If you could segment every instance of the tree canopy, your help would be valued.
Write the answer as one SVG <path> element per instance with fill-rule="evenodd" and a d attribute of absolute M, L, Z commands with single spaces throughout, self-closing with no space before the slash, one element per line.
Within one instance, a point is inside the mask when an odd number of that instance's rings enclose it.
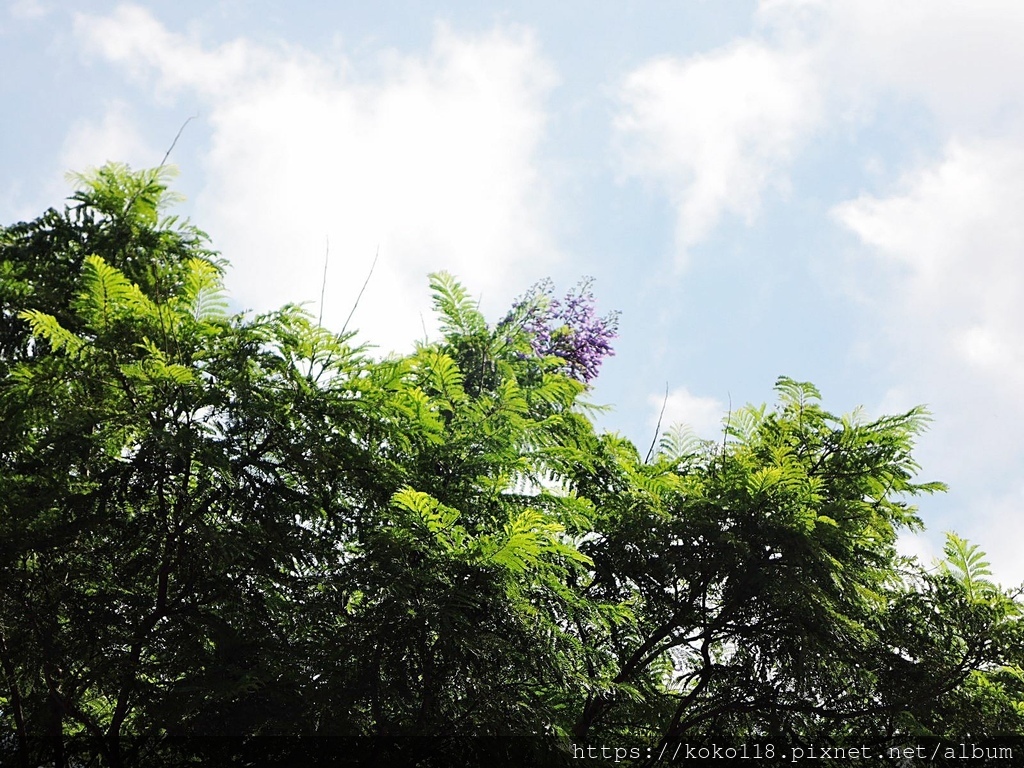
<path fill-rule="evenodd" d="M 0 763 L 13 766 L 529 766 L 673 762 L 679 744 L 768 748 L 778 757 L 837 746 L 885 750 L 966 743 L 1019 749 L 1024 729 L 1024 642 L 1020 595 L 993 583 L 983 552 L 951 532 L 938 565 L 899 556 L 896 536 L 922 526 L 913 498 L 942 490 L 941 483 L 920 481 L 912 450 L 929 417 L 923 408 L 879 418 L 829 413 L 814 385 L 780 377 L 773 405 L 748 406 L 727 415 L 720 439 L 709 442 L 672 428 L 646 460 L 628 439 L 596 430 L 586 396 L 615 335 L 616 317 L 596 315 L 588 281 L 558 300 L 542 281 L 496 322 L 488 322 L 465 287 L 444 272 L 429 278 L 442 333 L 405 355 L 375 356 L 354 335 L 323 328 L 299 305 L 259 315 L 230 313 L 220 260 L 203 232 L 164 213 L 171 199 L 166 168 L 140 172 L 110 164 L 85 176 L 66 207 L 0 230 Z"/>

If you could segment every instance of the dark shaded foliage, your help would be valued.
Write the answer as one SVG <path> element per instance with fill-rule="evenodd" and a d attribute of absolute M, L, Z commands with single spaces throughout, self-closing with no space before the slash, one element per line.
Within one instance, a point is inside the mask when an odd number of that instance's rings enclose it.
<path fill-rule="evenodd" d="M 897 533 L 921 525 L 910 498 L 942 487 L 917 481 L 912 442 L 928 421 L 922 409 L 874 420 L 829 414 L 812 385 L 780 378 L 777 404 L 732 413 L 721 441 L 706 443 L 676 429 L 647 463 L 628 440 L 595 431 L 581 398 L 611 349 L 616 317 L 597 318 L 588 282 L 558 301 L 543 283 L 491 327 L 463 287 L 443 273 L 430 277 L 443 336 L 405 356 L 377 360 L 292 306 L 257 317 L 228 315 L 219 263 L 200 230 L 161 216 L 168 195 L 162 174 L 109 166 L 86 178 L 67 209 L 0 230 L 0 668 L 0 763 L 14 766 L 567 765 L 588 746 L 634 750 L 640 764 L 676 743 L 808 745 L 1017 744 L 1024 729 L 1024 662 L 1019 597 L 992 584 L 981 552 L 952 534 L 941 566 L 933 569 L 896 555 Z"/>

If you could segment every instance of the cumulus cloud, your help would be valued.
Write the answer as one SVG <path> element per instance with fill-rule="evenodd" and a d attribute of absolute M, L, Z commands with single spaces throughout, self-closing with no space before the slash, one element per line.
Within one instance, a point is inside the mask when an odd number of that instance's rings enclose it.
<path fill-rule="evenodd" d="M 1018 214 L 1024 204 L 1024 145 L 1006 141 L 949 142 L 939 161 L 906 174 L 893 193 L 885 196 L 864 195 L 834 207 L 834 216 L 870 247 L 868 254 L 885 260 L 894 268 L 889 274 L 897 289 L 886 296 L 900 301 L 887 305 L 901 314 L 901 327 L 912 326 L 914 331 L 929 338 L 942 356 L 981 372 L 993 382 L 1002 382 L 1007 392 L 1019 390 L 1024 383 L 1024 282 L 1024 223 Z"/>
<path fill-rule="evenodd" d="M 199 39 L 170 32 L 150 11 L 138 6 L 124 4 L 107 16 L 75 15 L 75 30 L 87 49 L 120 66 L 139 83 L 148 84 L 153 83 L 169 94 L 183 89 L 194 90 L 208 96 L 229 96 L 244 83 L 252 83 L 272 75 L 275 66 L 288 64 L 283 52 L 270 52 L 241 38 L 207 51 Z"/>
<path fill-rule="evenodd" d="M 1013 486 L 1000 492 L 981 495 L 968 511 L 972 522 L 969 530 L 960 531 L 977 544 L 987 553 L 996 581 L 1007 587 L 1024 584 L 1024 567 L 1020 555 L 1020 542 L 1024 540 L 1024 485 L 1018 481 Z"/>
<path fill-rule="evenodd" d="M 953 0 L 905 0 L 897 4 L 885 0 L 760 0 L 758 17 L 769 30 L 787 40 L 798 39 L 815 54 L 816 65 L 848 99 L 857 94 L 870 101 L 886 96 L 915 100 L 924 105 L 946 130 L 971 131 L 1000 129 L 1012 124 L 1019 128 L 1024 114 L 1023 87 L 1017 74 L 1024 65 L 1024 46 L 1019 45 L 1024 31 L 1024 5 L 1014 0 L 978 0 L 969 4 Z"/>
<path fill-rule="evenodd" d="M 891 371 L 918 398 L 927 399 L 936 415 L 933 433 L 920 455 L 928 471 L 950 482 L 961 523 L 957 528 L 991 554 L 1002 578 L 1019 582 L 1024 572 L 1004 544 L 1024 532 L 1024 499 L 1018 486 L 1020 463 L 1024 456 L 1018 437 L 1024 418 L 1019 392 L 1024 385 L 1024 279 L 1024 224 L 1018 214 L 1024 204 L 1024 144 L 1008 137 L 997 140 L 949 141 L 938 159 L 906 173 L 887 194 L 863 195 L 834 207 L 835 219 L 854 233 L 865 246 L 863 258 L 881 262 L 874 304 L 876 333 L 886 338 L 892 356 Z"/>
<path fill-rule="evenodd" d="M 898 549 L 901 554 L 918 558 L 925 566 L 932 566 L 942 559 L 946 533 L 952 531 L 980 547 L 991 567 L 994 582 L 1008 588 L 1024 584 L 1024 564 L 1020 557 L 1020 543 L 1024 538 L 1024 485 L 1016 482 L 998 491 L 979 489 L 968 504 L 955 515 L 955 521 L 950 515 L 939 521 L 933 521 L 925 533 L 904 533 L 899 538 Z"/>
<path fill-rule="evenodd" d="M 664 406 L 664 412 L 661 418 L 662 428 L 666 429 L 676 425 L 682 425 L 691 428 L 694 433 L 703 438 L 714 438 L 716 432 L 721 432 L 721 423 L 726 411 L 725 405 L 720 401 L 712 397 L 703 397 L 693 394 L 685 387 L 679 387 L 670 391 L 667 396 L 651 394 L 647 397 L 650 410 L 649 426 L 655 426 Z"/>
<path fill-rule="evenodd" d="M 205 156 L 205 185 L 196 202 L 197 217 L 235 267 L 228 284 L 242 304 L 263 310 L 288 301 L 318 301 L 327 240 L 330 251 L 324 322 L 338 328 L 349 313 L 378 248 L 380 259 L 352 322 L 385 348 L 402 346 L 421 334 L 428 271 L 447 269 L 488 300 L 506 301 L 524 288 L 519 275 L 542 273 L 559 254 L 550 237 L 550 208 L 538 153 L 545 133 L 545 101 L 556 80 L 531 34 L 520 28 L 498 28 L 482 34 L 464 35 L 438 25 L 430 50 L 415 55 L 383 50 L 371 74 L 362 74 L 343 56 L 325 57 L 298 48 L 266 48 L 241 38 L 215 47 L 170 31 L 147 11 L 129 5 L 105 17 L 78 16 L 77 31 L 90 49 L 167 98 L 201 98 L 212 138 Z"/>
<path fill-rule="evenodd" d="M 767 189 L 787 186 L 787 166 L 813 132 L 835 122 L 869 123 L 887 103 L 921 106 L 941 130 L 964 135 L 1024 129 L 1024 86 L 1016 75 L 1024 65 L 1024 5 L 1010 0 L 985 0 L 968 4 L 947 0 L 911 0 L 897 4 L 880 0 L 760 0 L 753 34 L 706 54 L 654 59 L 631 72 L 621 83 L 615 133 L 623 176 L 643 178 L 662 188 L 676 210 L 676 244 L 679 264 L 730 215 L 749 222 L 755 217 Z"/>
<path fill-rule="evenodd" d="M 871 190 L 833 206 L 834 220 L 856 236 L 862 246 L 854 257 L 859 272 L 869 275 L 857 288 L 875 298 L 864 305 L 873 315 L 862 324 L 887 374 L 913 402 L 927 401 L 937 417 L 931 434 L 923 440 L 919 457 L 929 472 L 951 483 L 948 506 L 964 524 L 955 526 L 1001 561 L 1002 576 L 1024 573 L 1003 544 L 1021 530 L 1022 500 L 1017 486 L 1024 453 L 1017 438 L 1024 421 L 1019 393 L 1024 380 L 1024 260 L 1024 228 L 1019 215 L 1024 197 L 1024 84 L 1017 75 L 1024 63 L 1024 6 L 1012 0 L 984 0 L 965 4 L 950 0 L 909 0 L 897 4 L 873 0 L 761 0 L 758 15 L 762 32 L 777 44 L 804 50 L 826 87 L 831 119 L 851 118 L 852 136 L 865 125 L 879 127 L 888 140 L 915 142 L 895 147 L 899 164 L 877 167 Z M 894 115 L 913 115 L 917 125 L 897 124 Z"/>
<path fill-rule="evenodd" d="M 785 168 L 797 145 L 818 120 L 818 85 L 805 55 L 750 40 L 742 40 L 723 49 L 686 58 L 660 58 L 641 66 L 626 77 L 619 93 L 621 108 L 614 125 L 624 174 L 650 180 L 664 188 L 677 211 L 676 236 L 679 263 L 685 262 L 688 249 L 705 239 L 726 213 L 751 220 L 758 209 L 766 187 L 785 184 Z"/>
<path fill-rule="evenodd" d="M 9 6 L 8 10 L 11 17 L 21 20 L 38 20 L 48 15 L 52 9 L 39 0 L 15 0 Z"/>
<path fill-rule="evenodd" d="M 98 167 L 109 161 L 125 162 L 137 168 L 153 163 L 160 155 L 142 136 L 128 106 L 120 101 L 115 101 L 106 106 L 101 119 L 88 118 L 77 121 L 72 125 L 62 147 L 60 161 L 61 167 L 82 170 L 92 167 Z"/>

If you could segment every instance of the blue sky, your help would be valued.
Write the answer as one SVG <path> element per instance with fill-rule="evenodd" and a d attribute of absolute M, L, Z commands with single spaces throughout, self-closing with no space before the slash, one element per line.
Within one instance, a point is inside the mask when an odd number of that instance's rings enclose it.
<path fill-rule="evenodd" d="M 0 222 L 32 218 L 69 194 L 65 173 L 119 159 L 138 167 L 157 165 L 184 121 L 193 115 L 171 155 L 187 200 L 181 207 L 234 265 L 227 283 L 238 306 L 260 310 L 319 297 L 325 245 L 331 243 L 324 320 L 340 328 L 379 247 L 380 261 L 352 322 L 384 350 L 408 348 L 430 325 L 426 273 L 446 268 L 462 279 L 494 319 L 535 281 L 550 275 L 562 291 L 591 274 L 601 310 L 622 310 L 617 356 L 607 362 L 592 398 L 613 408 L 600 422 L 647 448 L 668 385 L 666 417 L 713 437 L 730 404 L 770 400 L 777 375 L 814 381 L 835 413 L 862 405 L 873 416 L 927 403 L 936 420 L 918 447 L 923 479 L 944 479 L 951 493 L 920 501 L 929 533 L 902 543 L 930 561 L 951 528 L 984 547 L 1004 583 L 1024 581 L 1024 400 L 1024 81 L 1024 3 L 992 0 L 811 0 L 512 3 L 502 6 L 463 2 L 324 3 L 216 2 L 68 4 L 15 0 L 0 11 Z"/>

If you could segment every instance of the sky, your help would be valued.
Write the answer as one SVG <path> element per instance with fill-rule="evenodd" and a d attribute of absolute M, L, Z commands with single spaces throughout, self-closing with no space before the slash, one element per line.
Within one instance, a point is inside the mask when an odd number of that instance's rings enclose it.
<path fill-rule="evenodd" d="M 1009 587 L 1024 579 L 1024 173 L 1024 4 L 1016 0 L 732 0 L 512 2 L 275 3 L 264 0 L 121 4 L 12 0 L 0 8 L 0 224 L 33 218 L 71 193 L 66 174 L 118 160 L 137 168 L 158 166 L 169 147 L 185 202 L 174 211 L 192 219 L 232 265 L 226 280 L 236 308 L 261 311 L 305 301 L 333 329 L 350 322 L 382 355 L 435 333 L 426 274 L 445 269 L 458 277 L 494 321 L 535 282 L 551 276 L 562 294 L 590 275 L 600 311 L 620 310 L 620 334 L 589 399 L 609 406 L 598 426 L 627 435 L 646 453 L 664 403 L 664 424 L 683 423 L 714 439 L 731 407 L 771 400 L 778 375 L 814 382 L 828 410 L 881 416 L 926 404 L 935 419 L 915 451 L 923 480 L 943 480 L 950 492 L 917 500 L 928 532 L 901 540 L 901 548 L 930 562 L 941 553 L 944 531 L 954 530 L 987 551 L 995 576 Z"/>

